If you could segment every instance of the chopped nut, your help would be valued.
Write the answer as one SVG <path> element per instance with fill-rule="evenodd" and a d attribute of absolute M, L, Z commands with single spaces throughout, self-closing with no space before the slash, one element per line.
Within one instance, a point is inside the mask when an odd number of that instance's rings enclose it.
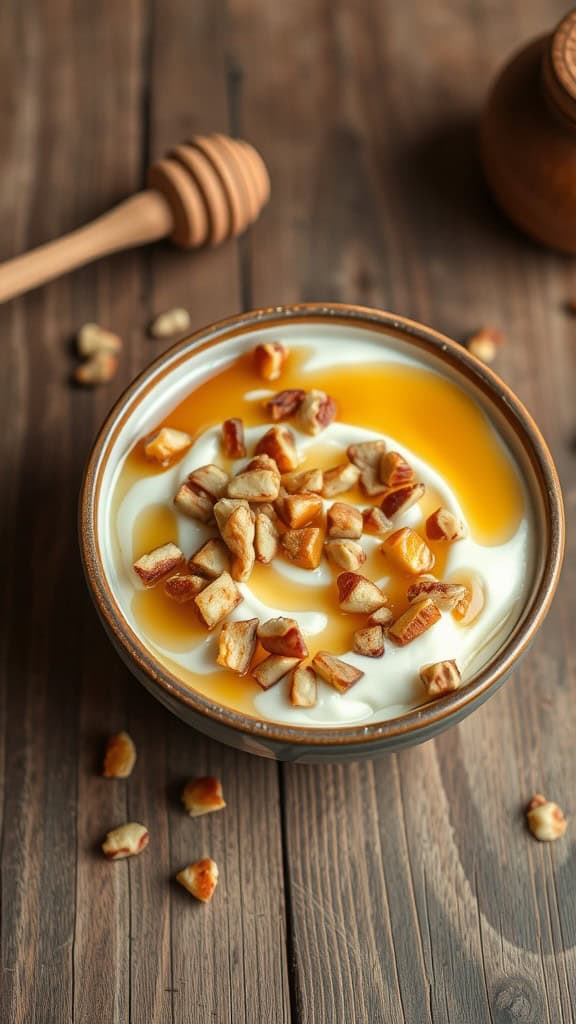
<path fill-rule="evenodd" d="M 305 527 L 300 529 L 288 529 L 280 538 L 280 543 L 286 555 L 293 563 L 302 568 L 310 570 L 317 568 L 321 561 L 323 536 L 321 529 L 314 527 Z"/>
<path fill-rule="evenodd" d="M 323 481 L 324 475 L 322 470 L 318 469 L 313 469 L 304 471 L 287 473 L 282 478 L 282 485 L 287 492 L 291 494 L 296 493 L 308 493 L 310 492 L 320 494 L 323 488 Z"/>
<path fill-rule="evenodd" d="M 275 460 L 265 453 L 261 453 L 254 456 L 249 462 L 240 472 L 257 471 L 268 471 L 273 473 L 278 477 L 279 485 L 280 487 L 280 472 Z"/>
<path fill-rule="evenodd" d="M 353 635 L 353 650 L 360 655 L 377 658 L 383 656 L 385 648 L 384 645 L 384 631 L 381 625 L 376 624 L 355 631 Z"/>
<path fill-rule="evenodd" d="M 102 773 L 105 778 L 126 778 L 131 775 L 136 759 L 136 749 L 133 740 L 126 731 L 122 731 L 108 738 Z"/>
<path fill-rule="evenodd" d="M 432 599 L 438 608 L 443 611 L 452 611 L 456 606 L 466 595 L 466 587 L 462 585 L 442 582 L 434 580 L 427 580 L 421 579 L 409 587 L 407 595 L 410 602 L 426 597 Z"/>
<path fill-rule="evenodd" d="M 144 451 L 147 458 L 152 459 L 164 466 L 169 465 L 179 456 L 184 454 L 190 447 L 192 443 L 192 439 L 190 435 L 182 431 L 164 427 L 147 439 L 144 445 Z"/>
<path fill-rule="evenodd" d="M 392 489 L 386 491 L 381 502 L 381 509 L 386 516 L 391 519 L 400 513 L 404 513 L 421 499 L 425 492 L 425 485 L 422 483 L 414 483 Z"/>
<path fill-rule="evenodd" d="M 466 577 L 465 588 L 465 593 L 455 606 L 453 610 L 453 615 L 463 626 L 467 626 L 473 623 L 478 617 L 484 608 L 485 602 L 485 591 L 483 582 L 479 574 L 475 573 L 468 573 Z"/>
<path fill-rule="evenodd" d="M 277 516 L 275 509 L 273 504 L 265 502 L 261 502 L 256 504 L 255 509 L 252 510 L 256 517 L 260 514 L 264 515 L 271 519 L 275 524 Z"/>
<path fill-rule="evenodd" d="M 389 488 L 394 488 L 411 484 L 415 482 L 415 473 L 413 469 L 402 455 L 394 451 L 390 451 L 383 455 L 380 462 L 380 478 Z"/>
<path fill-rule="evenodd" d="M 305 396 L 305 391 L 301 389 L 287 389 L 276 394 L 271 398 L 264 402 L 263 408 L 273 421 L 276 422 L 289 418 L 297 412 Z"/>
<path fill-rule="evenodd" d="M 216 863 L 211 858 L 204 858 L 187 866 L 176 875 L 176 880 L 194 897 L 202 902 L 206 903 L 211 900 L 217 885 L 219 873 Z"/>
<path fill-rule="evenodd" d="M 78 332 L 76 341 L 78 353 L 82 358 L 89 358 L 101 352 L 107 352 L 118 355 L 122 348 L 122 339 L 116 334 L 102 327 L 98 323 L 88 322 L 83 325 Z"/>
<path fill-rule="evenodd" d="M 185 481 L 180 486 L 174 498 L 174 503 L 179 511 L 183 514 L 205 523 L 209 522 L 213 516 L 213 500 L 203 491 L 196 488 L 187 481 Z"/>
<path fill-rule="evenodd" d="M 271 654 L 258 664 L 252 671 L 252 676 L 261 687 L 262 689 L 266 690 L 280 681 L 287 675 L 289 671 L 299 664 L 299 658 L 295 657 L 287 657 L 279 655 Z"/>
<path fill-rule="evenodd" d="M 367 467 L 361 470 L 360 477 L 360 485 L 365 494 L 369 497 L 376 497 L 386 493 L 388 489 L 386 484 L 382 483 L 380 479 L 378 470 L 372 467 Z"/>
<path fill-rule="evenodd" d="M 289 354 L 289 350 L 285 346 L 278 342 L 271 342 L 257 345 L 254 350 L 253 357 L 254 368 L 260 377 L 265 380 L 270 381 L 277 380 L 280 376 L 285 362 Z"/>
<path fill-rule="evenodd" d="M 362 547 L 357 541 L 349 539 L 334 539 L 325 542 L 324 549 L 328 557 L 334 564 L 343 569 L 354 572 L 360 568 L 366 559 L 366 555 Z"/>
<path fill-rule="evenodd" d="M 324 392 L 319 390 L 312 390 L 306 393 L 298 409 L 298 419 L 301 429 L 305 432 L 314 436 L 329 426 L 336 416 L 336 402 Z"/>
<path fill-rule="evenodd" d="M 289 696 L 291 704 L 298 707 L 312 707 L 316 705 L 317 701 L 317 679 L 315 671 L 311 666 L 297 665 L 292 671 L 290 675 L 289 688 Z"/>
<path fill-rule="evenodd" d="M 230 558 L 229 551 L 223 541 L 217 538 L 211 538 L 203 545 L 189 558 L 188 565 L 191 571 L 198 575 L 213 579 L 230 570 Z"/>
<path fill-rule="evenodd" d="M 556 803 L 549 801 L 541 794 L 536 794 L 529 803 L 526 814 L 528 826 L 534 837 L 540 841 L 554 841 L 563 836 L 567 828 L 567 821 L 562 810 Z"/>
<path fill-rule="evenodd" d="M 340 465 L 330 470 L 324 472 L 324 481 L 322 491 L 323 498 L 332 498 L 351 489 L 358 481 L 360 474 L 360 470 L 350 462 Z"/>
<path fill-rule="evenodd" d="M 336 539 L 349 539 L 356 540 L 362 535 L 363 525 L 363 516 L 358 508 L 342 502 L 336 502 L 327 510 L 327 533 L 329 538 Z"/>
<path fill-rule="evenodd" d="M 213 510 L 217 526 L 221 534 L 233 512 L 238 508 L 244 508 L 250 514 L 251 510 L 248 502 L 244 499 L 238 499 L 222 498 L 214 505 Z"/>
<path fill-rule="evenodd" d="M 219 639 L 219 646 L 217 658 L 217 664 L 243 675 L 248 672 L 256 650 L 257 642 L 257 630 L 259 622 L 257 618 L 244 621 L 227 622 L 223 625 Z"/>
<path fill-rule="evenodd" d="M 381 549 L 393 563 L 401 571 L 415 575 L 428 572 L 432 569 L 435 560 L 434 556 L 423 539 L 413 529 L 405 527 L 394 532 L 382 544 Z"/>
<path fill-rule="evenodd" d="M 284 426 L 274 426 L 267 431 L 258 442 L 255 449 L 256 454 L 265 454 L 273 459 L 281 473 L 292 471 L 299 465 L 299 458 L 295 443 L 294 436 L 291 430 Z"/>
<path fill-rule="evenodd" d="M 322 498 L 314 494 L 301 494 L 283 495 L 280 501 L 277 505 L 278 513 L 286 524 L 292 528 L 300 528 L 315 519 L 323 510 Z"/>
<path fill-rule="evenodd" d="M 112 860 L 123 859 L 141 853 L 149 843 L 149 833 L 146 827 L 138 823 L 132 822 L 118 827 L 108 833 L 105 840 L 102 844 L 102 849 L 106 857 Z"/>
<path fill-rule="evenodd" d="M 109 351 L 104 350 L 96 353 L 88 359 L 76 367 L 74 377 L 77 383 L 85 386 L 89 386 L 107 383 L 111 381 L 115 376 L 118 368 L 118 359 L 116 355 Z"/>
<path fill-rule="evenodd" d="M 283 617 L 276 617 L 268 620 L 258 626 L 258 638 L 264 649 L 273 654 L 302 659 L 308 656 L 308 650 L 298 624 L 294 619 Z"/>
<path fill-rule="evenodd" d="M 232 459 L 242 458 L 246 456 L 246 451 L 243 421 L 238 418 L 231 418 L 224 421 L 222 425 L 222 435 L 223 449 L 226 456 Z"/>
<path fill-rule="evenodd" d="M 445 508 L 440 507 L 426 519 L 426 534 L 429 539 L 435 541 L 445 541 L 452 542 L 460 540 L 466 536 L 466 529 L 464 524 L 455 515 Z"/>
<path fill-rule="evenodd" d="M 392 610 L 388 607 L 384 606 L 374 611 L 367 619 L 367 626 L 373 626 L 378 625 L 386 629 L 394 619 Z"/>
<path fill-rule="evenodd" d="M 468 338 L 466 345 L 467 349 L 477 358 L 486 363 L 492 363 L 496 357 L 498 348 L 502 343 L 504 339 L 503 333 L 499 330 L 493 327 L 485 326 Z"/>
<path fill-rule="evenodd" d="M 344 572 L 338 576 L 337 581 L 340 608 L 344 611 L 354 613 L 371 613 L 388 603 L 386 596 L 375 583 L 360 574 L 352 572 Z"/>
<path fill-rule="evenodd" d="M 168 338 L 187 331 L 191 325 L 191 320 L 190 315 L 187 309 L 180 307 L 174 307 L 159 314 L 152 322 L 149 327 L 149 332 L 151 336 L 157 339 Z"/>
<path fill-rule="evenodd" d="M 388 636 L 399 646 L 404 646 L 411 642 L 434 625 L 441 617 L 440 611 L 431 599 L 425 598 L 412 604 L 388 629 Z"/>
<path fill-rule="evenodd" d="M 223 809 L 226 805 L 223 796 L 222 784 L 219 779 L 210 776 L 192 779 L 184 787 L 181 798 L 186 810 L 191 817 L 196 817 Z"/>
<path fill-rule="evenodd" d="M 384 535 L 391 529 L 392 525 L 391 521 L 385 516 L 381 509 L 373 507 L 368 507 L 362 511 L 363 521 L 363 525 L 364 531 L 379 535 Z"/>
<path fill-rule="evenodd" d="M 425 687 L 429 697 L 438 697 L 459 688 L 461 680 L 461 674 L 455 660 L 447 660 L 441 662 L 425 665 L 420 670 L 420 677 Z"/>
<path fill-rule="evenodd" d="M 226 493 L 227 486 L 229 481 L 229 475 L 217 465 L 211 464 L 197 468 L 189 474 L 187 480 L 192 486 L 205 492 L 215 501 L 223 497 Z"/>
<path fill-rule="evenodd" d="M 249 577 L 253 569 L 255 558 L 254 546 L 255 524 L 251 511 L 248 506 L 241 505 L 234 509 L 221 529 L 222 538 L 235 557 L 233 563 L 231 573 L 235 580 L 245 582 Z"/>
<path fill-rule="evenodd" d="M 277 554 L 279 537 L 278 530 L 275 524 L 268 514 L 257 512 L 255 524 L 255 535 L 254 546 L 256 559 L 263 564 L 269 564 Z"/>
<path fill-rule="evenodd" d="M 164 582 L 164 592 L 170 598 L 180 603 L 185 603 L 192 600 L 207 584 L 207 580 L 200 576 L 181 573 L 177 573 Z"/>
<path fill-rule="evenodd" d="M 350 689 L 365 673 L 325 651 L 319 651 L 313 659 L 312 664 L 314 668 L 325 681 L 339 692 L 343 693 Z"/>
<path fill-rule="evenodd" d="M 382 456 L 386 451 L 386 443 L 382 440 L 366 442 L 350 445 L 347 450 L 348 459 L 361 470 L 368 468 L 378 470 Z"/>
<path fill-rule="evenodd" d="M 280 485 L 280 477 L 278 473 L 268 469 L 250 469 L 239 474 L 231 479 L 228 484 L 227 493 L 229 498 L 242 498 L 254 502 L 274 500 L 278 496 Z"/>
<path fill-rule="evenodd" d="M 230 574 L 226 572 L 210 583 L 194 598 L 194 604 L 203 623 L 211 630 L 229 614 L 242 600 L 242 596 Z"/>
<path fill-rule="evenodd" d="M 168 543 L 143 555 L 133 564 L 133 568 L 147 588 L 155 585 L 184 564 L 184 556 L 180 549 L 173 543 Z"/>

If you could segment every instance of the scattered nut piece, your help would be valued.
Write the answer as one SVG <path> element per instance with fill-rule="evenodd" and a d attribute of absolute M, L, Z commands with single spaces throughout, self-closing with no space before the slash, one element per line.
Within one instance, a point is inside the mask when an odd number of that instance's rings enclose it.
<path fill-rule="evenodd" d="M 115 377 L 118 367 L 118 358 L 114 353 L 105 350 L 97 352 L 88 359 L 76 367 L 74 375 L 76 382 L 85 386 L 91 386 L 110 382 Z"/>
<path fill-rule="evenodd" d="M 277 515 L 273 504 L 266 502 L 261 502 L 256 504 L 255 508 L 251 509 L 256 517 L 261 513 L 271 519 L 275 524 Z"/>
<path fill-rule="evenodd" d="M 400 453 L 393 451 L 389 451 L 382 456 L 379 469 L 381 481 L 391 488 L 394 488 L 415 483 L 415 472 L 404 457 Z"/>
<path fill-rule="evenodd" d="M 388 607 L 384 606 L 376 610 L 367 618 L 367 626 L 373 626 L 378 625 L 386 629 L 394 619 L 392 610 Z"/>
<path fill-rule="evenodd" d="M 314 436 L 329 426 L 336 416 L 336 402 L 324 392 L 319 390 L 312 390 L 306 393 L 298 409 L 298 419 L 301 429 L 305 432 Z"/>
<path fill-rule="evenodd" d="M 265 380 L 270 381 L 277 380 L 280 376 L 284 365 L 289 355 L 289 351 L 285 346 L 278 342 L 261 343 L 255 347 L 253 354 L 253 360 L 254 368 L 260 377 Z"/>
<path fill-rule="evenodd" d="M 295 529 L 302 527 L 309 523 L 322 513 L 323 509 L 322 497 L 311 493 L 307 494 L 290 494 L 283 496 L 281 501 L 277 506 L 279 515 L 288 526 Z"/>
<path fill-rule="evenodd" d="M 215 501 L 223 497 L 226 493 L 227 486 L 230 478 L 228 474 L 218 466 L 214 464 L 209 464 L 196 469 L 189 474 L 187 480 L 194 488 L 198 488 L 206 493 Z"/>
<path fill-rule="evenodd" d="M 316 705 L 317 701 L 317 676 L 312 666 L 297 665 L 292 671 L 290 675 L 289 688 L 289 696 L 291 704 L 298 707 L 312 707 Z"/>
<path fill-rule="evenodd" d="M 385 648 L 384 645 L 384 631 L 382 625 L 376 624 L 355 631 L 353 635 L 353 650 L 357 653 L 361 655 L 374 658 L 383 656 Z"/>
<path fill-rule="evenodd" d="M 420 670 L 420 677 L 426 689 L 428 696 L 432 698 L 438 697 L 459 688 L 461 681 L 461 674 L 459 669 L 455 660 L 447 660 L 441 662 L 425 665 Z"/>
<path fill-rule="evenodd" d="M 336 502 L 327 510 L 327 533 L 329 538 L 334 539 L 347 539 L 356 540 L 361 537 L 363 528 L 363 516 L 359 509 L 346 503 L 340 502 Z"/>
<path fill-rule="evenodd" d="M 382 457 L 386 451 L 386 443 L 382 440 L 366 442 L 350 445 L 347 450 L 348 459 L 361 470 L 368 468 L 378 470 Z"/>
<path fill-rule="evenodd" d="M 268 471 L 275 474 L 278 478 L 280 487 L 280 472 L 275 460 L 265 453 L 261 453 L 254 456 L 244 468 L 239 472 L 262 471 Z"/>
<path fill-rule="evenodd" d="M 484 584 L 479 574 L 475 573 L 468 573 L 464 584 L 465 588 L 464 595 L 455 606 L 452 613 L 455 619 L 459 621 L 462 626 L 470 626 L 478 617 L 484 608 L 485 602 L 485 593 Z"/>
<path fill-rule="evenodd" d="M 210 583 L 194 598 L 194 604 L 203 623 L 211 630 L 229 614 L 242 600 L 242 596 L 230 574 L 226 572 Z"/>
<path fill-rule="evenodd" d="M 566 831 L 568 823 L 561 808 L 555 803 L 546 799 L 542 794 L 536 794 L 529 803 L 526 814 L 528 826 L 534 837 L 540 841 L 554 841 L 562 837 Z"/>
<path fill-rule="evenodd" d="M 174 307 L 159 314 L 152 322 L 149 327 L 149 332 L 151 336 L 157 339 L 167 338 L 187 331 L 191 325 L 191 320 L 190 315 L 187 309 L 180 307 Z"/>
<path fill-rule="evenodd" d="M 276 500 L 280 487 L 280 477 L 278 473 L 270 469 L 257 469 L 253 468 L 242 472 L 230 479 L 227 489 L 228 498 L 241 498 L 254 502 Z"/>
<path fill-rule="evenodd" d="M 368 507 L 362 512 L 363 520 L 363 526 L 365 531 L 379 535 L 384 535 L 391 529 L 392 523 L 380 508 Z"/>
<path fill-rule="evenodd" d="M 136 749 L 133 740 L 125 730 L 111 736 L 108 740 L 104 759 L 102 775 L 107 778 L 126 778 L 130 776 L 136 760 Z"/>
<path fill-rule="evenodd" d="M 288 389 L 277 393 L 271 398 L 265 401 L 263 405 L 264 410 L 270 417 L 275 422 L 289 418 L 297 412 L 306 394 L 304 390 L 300 389 Z"/>
<path fill-rule="evenodd" d="M 106 857 L 112 860 L 123 859 L 141 853 L 149 843 L 149 833 L 147 828 L 139 823 L 131 822 L 118 827 L 108 833 L 105 840 L 102 844 L 102 849 Z"/>
<path fill-rule="evenodd" d="M 349 539 L 334 539 L 325 542 L 324 549 L 329 559 L 340 568 L 345 570 L 354 572 L 358 570 L 366 560 L 366 555 L 363 548 L 357 541 Z"/>
<path fill-rule="evenodd" d="M 493 327 L 485 326 L 467 339 L 466 347 L 472 354 L 485 363 L 492 363 L 496 357 L 498 348 L 502 343 L 504 339 L 503 333 L 499 330 Z"/>
<path fill-rule="evenodd" d="M 323 498 L 332 498 L 351 489 L 357 483 L 360 476 L 360 470 L 349 461 L 332 469 L 324 472 L 324 479 L 322 491 Z"/>
<path fill-rule="evenodd" d="M 431 540 L 453 542 L 463 539 L 466 535 L 466 529 L 464 523 L 460 520 L 451 512 L 443 507 L 440 507 L 426 519 L 426 531 L 427 537 Z"/>
<path fill-rule="evenodd" d="M 102 327 L 98 323 L 87 322 L 80 329 L 77 334 L 77 350 L 79 355 L 83 358 L 89 358 L 101 352 L 109 352 L 118 355 L 122 348 L 122 339 L 116 334 Z"/>
<path fill-rule="evenodd" d="M 184 556 L 181 550 L 174 544 L 170 542 L 143 555 L 133 563 L 133 568 L 146 587 L 154 586 L 168 575 L 184 565 Z"/>
<path fill-rule="evenodd" d="M 306 493 L 310 492 L 320 494 L 323 488 L 323 481 L 324 475 L 322 470 L 318 469 L 287 473 L 282 478 L 282 485 L 287 492 L 291 494 L 296 493 Z"/>
<path fill-rule="evenodd" d="M 425 598 L 412 604 L 388 629 L 388 636 L 399 646 L 404 646 L 416 639 L 441 619 L 440 611 L 430 598 Z"/>
<path fill-rule="evenodd" d="M 381 509 L 386 516 L 391 519 L 397 515 L 405 512 L 420 500 L 423 496 L 425 492 L 425 485 L 422 483 L 414 483 L 392 489 L 386 491 L 381 502 Z"/>
<path fill-rule="evenodd" d="M 207 903 L 212 899 L 218 880 L 219 872 L 216 864 L 211 858 L 204 858 L 187 866 L 176 874 L 176 880 L 194 897 L 202 902 Z"/>
<path fill-rule="evenodd" d="M 374 498 L 386 493 L 388 489 L 386 484 L 382 483 L 377 469 L 372 467 L 366 467 L 360 471 L 360 485 L 367 497 Z"/>
<path fill-rule="evenodd" d="M 350 689 L 365 673 L 325 651 L 319 651 L 313 659 L 312 664 L 314 668 L 325 681 L 339 692 L 343 693 Z"/>
<path fill-rule="evenodd" d="M 433 554 L 424 540 L 411 528 L 405 527 L 396 531 L 384 540 L 381 549 L 393 563 L 401 571 L 415 575 L 428 572 L 432 569 L 435 560 Z"/>
<path fill-rule="evenodd" d="M 177 573 L 164 582 L 164 593 L 170 598 L 180 603 L 185 603 L 191 601 L 207 584 L 207 579 L 196 575 L 192 575 L 181 573 Z"/>
<path fill-rule="evenodd" d="M 180 486 L 174 498 L 174 503 L 179 512 L 191 518 L 207 523 L 212 519 L 214 502 L 205 492 L 197 488 L 186 480 Z"/>
<path fill-rule="evenodd" d="M 238 418 L 231 418 L 224 421 L 222 425 L 222 437 L 223 449 L 226 456 L 232 459 L 242 458 L 246 456 L 243 421 Z"/>
<path fill-rule="evenodd" d="M 273 426 L 259 440 L 255 449 L 256 454 L 266 454 L 275 462 L 280 472 L 283 473 L 295 470 L 299 463 L 299 458 L 295 443 L 294 435 L 290 429 L 284 426 Z"/>
<path fill-rule="evenodd" d="M 245 499 L 238 499 L 222 498 L 214 506 L 214 515 L 218 529 L 221 534 L 233 512 L 239 508 L 244 508 L 249 514 L 252 512 L 248 503 Z"/>
<path fill-rule="evenodd" d="M 280 538 L 280 543 L 286 555 L 295 565 L 308 570 L 316 569 L 321 562 L 323 535 L 321 529 L 314 527 L 306 527 L 299 529 L 288 529 Z"/>
<path fill-rule="evenodd" d="M 407 597 L 410 602 L 426 597 L 432 599 L 438 608 L 443 611 L 452 611 L 456 606 L 466 595 L 466 586 L 458 584 L 446 583 L 434 580 L 427 580 L 421 579 L 408 588 Z"/>
<path fill-rule="evenodd" d="M 177 457 L 182 455 L 191 447 L 192 439 L 188 433 L 171 428 L 163 427 L 148 438 L 144 444 L 144 451 L 147 458 L 157 461 L 161 465 L 166 466 L 171 464 Z"/>
<path fill-rule="evenodd" d="M 217 578 L 223 571 L 230 571 L 230 556 L 229 551 L 223 541 L 217 538 L 211 538 L 192 555 L 188 562 L 189 569 L 197 575 L 213 579 Z"/>
<path fill-rule="evenodd" d="M 388 603 L 386 596 L 375 583 L 360 574 L 352 572 L 344 572 L 338 576 L 337 581 L 340 608 L 344 611 L 352 613 L 371 613 Z"/>
<path fill-rule="evenodd" d="M 253 669 L 251 674 L 262 689 L 266 690 L 280 681 L 299 663 L 300 659 L 296 657 L 288 657 L 279 655 L 271 654 L 262 661 Z"/>
<path fill-rule="evenodd" d="M 255 518 L 247 504 L 239 504 L 231 513 L 225 523 L 220 527 L 222 538 L 227 546 L 235 557 L 233 563 L 231 573 L 235 580 L 245 582 L 249 578 L 253 568 L 255 559 L 254 545 L 255 529 Z M 221 499 L 220 504 L 227 499 Z"/>
<path fill-rule="evenodd" d="M 248 672 L 256 650 L 257 642 L 257 630 L 259 621 L 256 617 L 249 620 L 224 623 L 220 635 L 217 659 L 218 664 L 243 676 Z"/>
<path fill-rule="evenodd" d="M 308 657 L 308 649 L 296 620 L 285 617 L 276 617 L 258 625 L 258 638 L 264 649 L 273 654 L 301 659 Z"/>
<path fill-rule="evenodd" d="M 223 809 L 226 805 L 223 796 L 222 784 L 218 778 L 208 776 L 193 779 L 186 784 L 183 790 L 181 799 L 188 814 L 192 817 L 196 817 Z"/>
<path fill-rule="evenodd" d="M 261 512 L 256 512 L 254 546 L 256 559 L 263 564 L 269 564 L 273 560 L 277 553 L 279 536 L 277 527 L 272 519 L 269 515 Z"/>

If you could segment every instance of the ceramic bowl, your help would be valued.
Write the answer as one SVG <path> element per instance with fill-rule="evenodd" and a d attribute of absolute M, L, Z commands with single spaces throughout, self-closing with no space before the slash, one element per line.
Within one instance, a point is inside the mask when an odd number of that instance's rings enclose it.
<path fill-rule="evenodd" d="M 427 740 L 467 716 L 499 688 L 534 638 L 550 606 L 560 571 L 564 541 L 564 522 L 560 488 L 551 456 L 537 427 L 518 399 L 494 373 L 459 345 L 426 326 L 389 313 L 346 305 L 307 304 L 293 307 L 265 309 L 228 319 L 199 331 L 169 350 L 145 370 L 121 397 L 103 425 L 89 457 L 80 500 L 80 541 L 86 580 L 104 627 L 125 663 L 150 692 L 179 717 L 197 729 L 225 743 L 262 756 L 297 762 L 339 761 L 373 757 Z M 352 346 L 356 338 L 374 339 L 414 356 L 459 382 L 471 393 L 509 445 L 523 475 L 533 504 L 537 554 L 533 580 L 518 622 L 486 665 L 459 690 L 398 717 L 374 724 L 339 727 L 295 727 L 257 719 L 218 704 L 180 682 L 159 661 L 134 630 L 119 604 L 107 529 L 107 513 L 116 472 L 129 449 L 190 391 L 192 367 L 200 360 L 207 371 L 227 361 L 233 353 L 252 347 L 265 331 L 281 329 L 283 341 L 295 337 L 330 341 L 330 332 L 345 327 Z"/>

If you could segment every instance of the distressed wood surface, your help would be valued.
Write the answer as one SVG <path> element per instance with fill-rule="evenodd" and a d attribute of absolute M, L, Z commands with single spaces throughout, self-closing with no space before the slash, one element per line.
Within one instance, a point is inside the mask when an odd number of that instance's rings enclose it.
<path fill-rule="evenodd" d="M 468 720 L 435 741 L 375 763 L 327 767 L 279 767 L 208 742 L 172 717 L 130 678 L 103 635 L 82 583 L 75 533 L 76 500 L 86 453 L 106 410 L 128 382 L 161 348 L 144 331 L 152 314 L 175 303 L 189 307 L 195 327 L 245 307 L 309 299 L 334 299 L 378 305 L 423 320 L 459 338 L 486 321 L 504 327 L 509 338 L 496 367 L 532 410 L 553 450 L 564 486 L 569 524 L 576 504 L 574 389 L 576 366 L 576 322 L 563 308 L 576 291 L 574 264 L 528 243 L 503 221 L 484 191 L 476 155 L 475 122 L 489 79 L 518 42 L 551 26 L 565 11 L 558 1 L 427 3 L 218 0 L 80 3 L 7 0 L 0 10 L 0 193 L 0 260 L 71 229 L 140 186 L 148 162 L 195 130 L 243 133 L 261 149 L 271 169 L 274 200 L 248 239 L 208 253 L 182 254 L 165 245 L 108 259 L 0 308 L 1 388 L 0 760 L 1 898 L 0 1021 L 45 1023 L 368 1022 L 372 1024 L 569 1024 L 576 1004 L 576 850 L 573 837 L 551 847 L 537 845 L 525 833 L 521 808 L 535 790 L 544 790 L 574 815 L 574 530 L 558 597 L 533 649 L 500 693 Z M 89 318 L 110 326 L 126 338 L 120 376 L 109 386 L 91 394 L 69 387 L 71 336 Z M 222 777 L 229 806 L 224 813 L 192 824 L 178 809 L 183 779 L 206 771 Z M 97 847 L 104 832 L 127 817 L 145 821 L 153 836 L 149 855 L 114 865 L 103 862 Z M 186 861 L 209 853 L 219 862 L 223 881 L 210 908 L 197 907 L 169 880 Z M 105 736 L 124 726 L 134 735 L 141 757 L 129 783 L 104 782 L 97 774 Z"/>

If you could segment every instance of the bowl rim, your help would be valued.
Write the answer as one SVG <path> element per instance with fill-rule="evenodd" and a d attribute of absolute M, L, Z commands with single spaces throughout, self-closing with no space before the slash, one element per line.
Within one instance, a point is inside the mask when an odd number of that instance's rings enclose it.
<path fill-rule="evenodd" d="M 565 540 L 565 520 L 559 480 L 549 449 L 531 415 L 507 385 L 495 373 L 462 346 L 436 330 L 411 319 L 371 307 L 342 303 L 309 302 L 292 305 L 266 307 L 222 319 L 194 332 L 170 348 L 147 366 L 121 394 L 98 432 L 89 455 L 80 491 L 78 524 L 82 564 L 90 592 L 102 620 L 118 646 L 127 654 L 131 665 L 165 692 L 157 697 L 181 703 L 186 709 L 253 738 L 292 746 L 343 747 L 395 740 L 414 731 L 416 743 L 427 736 L 423 734 L 443 727 L 453 715 L 456 721 L 495 690 L 534 638 L 549 609 L 560 576 Z M 273 327 L 294 321 L 363 326 L 395 336 L 447 363 L 504 416 L 528 459 L 541 495 L 546 542 L 542 573 L 531 595 L 526 612 L 490 663 L 460 689 L 390 720 L 375 723 L 334 726 L 293 726 L 257 718 L 219 704 L 185 685 L 148 650 L 125 619 L 108 583 L 100 555 L 96 521 L 103 472 L 116 435 L 142 399 L 160 382 L 163 376 L 190 355 L 261 327 Z"/>

